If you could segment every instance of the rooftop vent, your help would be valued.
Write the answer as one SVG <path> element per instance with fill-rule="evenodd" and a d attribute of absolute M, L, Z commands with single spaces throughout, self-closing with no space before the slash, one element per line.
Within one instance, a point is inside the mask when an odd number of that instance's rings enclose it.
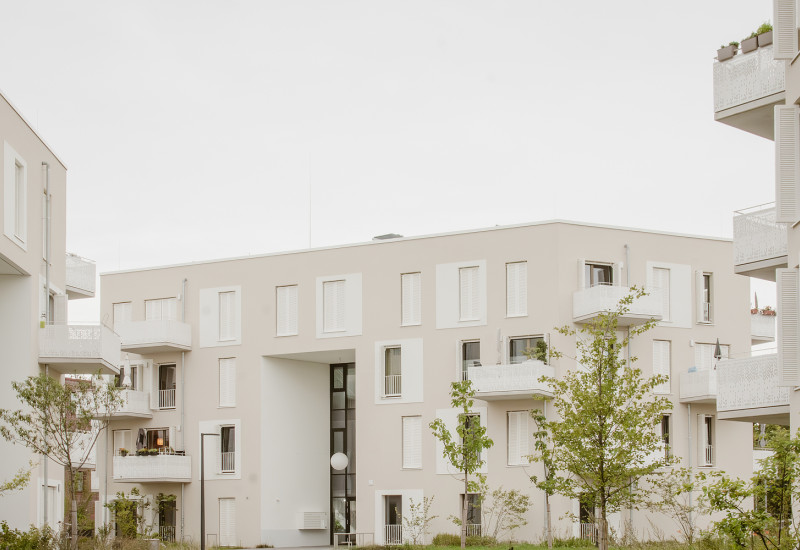
<path fill-rule="evenodd" d="M 385 240 L 402 238 L 403 236 L 399 234 L 393 233 L 388 233 L 390 234 L 386 234 L 373 237 L 373 241 Z"/>

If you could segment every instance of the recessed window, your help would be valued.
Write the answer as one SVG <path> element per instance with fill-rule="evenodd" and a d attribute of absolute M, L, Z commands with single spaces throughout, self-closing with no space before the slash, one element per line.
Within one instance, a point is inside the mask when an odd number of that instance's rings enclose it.
<path fill-rule="evenodd" d="M 518 337 L 509 339 L 509 363 L 514 364 L 522 363 L 530 359 L 537 360 L 548 363 L 548 352 L 546 340 L 543 336 L 531 336 L 529 337 Z"/>
<path fill-rule="evenodd" d="M 385 373 L 384 386 L 384 397 L 400 397 L 402 394 L 402 384 L 401 351 L 401 347 L 387 347 L 384 351 L 384 369 Z"/>
<path fill-rule="evenodd" d="M 160 409 L 174 409 L 176 406 L 176 365 L 172 364 L 159 365 L 158 390 L 158 405 Z"/>
<path fill-rule="evenodd" d="M 614 283 L 613 278 L 613 267 L 611 264 L 593 263 L 586 262 L 585 265 L 585 284 L 586 288 L 602 285 L 611 285 Z"/>
<path fill-rule="evenodd" d="M 703 306 L 702 317 L 702 321 L 706 323 L 711 323 L 713 319 L 712 288 L 712 274 L 708 273 L 704 273 L 702 277 L 703 282 L 702 297 Z"/>
<path fill-rule="evenodd" d="M 461 364 L 462 380 L 468 380 L 468 369 L 471 367 L 477 367 L 481 366 L 480 353 L 480 340 L 472 340 L 470 341 L 463 341 L 461 344 Z"/>
<path fill-rule="evenodd" d="M 475 321 L 480 319 L 480 298 L 479 275 L 479 266 L 471 266 L 459 268 L 460 298 L 460 321 Z"/>
<path fill-rule="evenodd" d="M 662 415 L 661 430 L 661 437 L 663 442 L 664 448 L 665 458 L 668 459 L 672 456 L 671 439 L 670 441 L 671 431 L 671 415 L 666 414 Z"/>
<path fill-rule="evenodd" d="M 235 448 L 235 426 L 221 426 L 221 473 L 231 473 L 235 472 Z"/>

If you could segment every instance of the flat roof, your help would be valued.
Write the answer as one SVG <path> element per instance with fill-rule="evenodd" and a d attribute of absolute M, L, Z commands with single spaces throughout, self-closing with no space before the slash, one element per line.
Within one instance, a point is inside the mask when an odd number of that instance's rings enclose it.
<path fill-rule="evenodd" d="M 558 219 L 548 220 L 507 225 L 499 225 L 488 227 L 389 239 L 373 240 L 361 242 L 276 252 L 187 262 L 138 268 L 102 272 L 100 276 L 130 273 L 225 262 L 313 252 L 363 246 L 378 246 L 391 243 L 484 232 L 547 225 L 559 224 L 653 234 L 687 238 L 709 240 L 723 242 L 733 242 L 731 238 L 707 236 L 663 231 L 592 223 Z"/>
<path fill-rule="evenodd" d="M 23 122 L 39 140 L 44 146 L 63 167 L 67 170 L 67 166 L 64 163 L 42 137 L 33 127 L 22 114 L 20 110 L 11 102 L 0 88 L 0 96 L 20 118 Z"/>

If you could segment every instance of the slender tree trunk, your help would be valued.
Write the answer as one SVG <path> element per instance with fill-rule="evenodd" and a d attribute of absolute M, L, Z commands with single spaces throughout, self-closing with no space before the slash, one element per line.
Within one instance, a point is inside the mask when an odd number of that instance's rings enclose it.
<path fill-rule="evenodd" d="M 462 521 L 461 528 L 461 550 L 465 549 L 466 545 L 467 523 L 466 524 L 467 518 L 468 492 L 468 476 L 465 470 L 464 487 L 464 497 L 463 501 L 461 517 Z"/>
<path fill-rule="evenodd" d="M 599 527 L 598 540 L 598 546 L 599 550 L 608 550 L 608 528 L 606 514 L 606 509 L 604 503 L 600 507 Z"/>
<path fill-rule="evenodd" d="M 552 527 L 551 516 L 551 509 L 550 505 L 549 494 L 545 491 L 546 512 L 547 530 L 547 539 L 548 549 L 552 549 L 553 547 Z"/>

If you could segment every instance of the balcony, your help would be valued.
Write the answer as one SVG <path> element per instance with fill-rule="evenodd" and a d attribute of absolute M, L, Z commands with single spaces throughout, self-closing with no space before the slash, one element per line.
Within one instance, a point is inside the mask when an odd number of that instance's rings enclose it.
<path fill-rule="evenodd" d="M 94 262 L 71 253 L 67 253 L 66 258 L 66 289 L 69 299 L 90 298 L 95 297 L 96 271 L 96 266 Z"/>
<path fill-rule="evenodd" d="M 698 370 L 694 372 L 685 372 L 680 375 L 680 403 L 716 403 L 717 399 L 717 370 Z"/>
<path fill-rule="evenodd" d="M 134 321 L 115 324 L 115 330 L 120 336 L 122 342 L 121 347 L 122 351 L 144 354 L 148 354 L 173 351 L 191 351 L 192 337 L 191 325 L 180 321 L 172 320 L 148 320 L 146 321 Z"/>
<path fill-rule="evenodd" d="M 573 294 L 573 323 L 585 323 L 595 321 L 601 314 L 617 309 L 619 301 L 630 293 L 630 288 L 623 286 L 599 285 L 579 290 Z M 652 319 L 661 321 L 662 315 L 662 294 L 660 289 L 650 289 L 648 294 L 634 301 L 629 307 L 629 311 L 618 318 L 618 326 L 625 326 L 642 324 Z"/>
<path fill-rule="evenodd" d="M 190 456 L 175 454 L 161 454 L 153 456 L 137 456 L 133 455 L 113 457 L 113 480 L 119 482 L 136 482 L 140 483 L 159 482 L 189 483 L 191 479 L 192 468 Z"/>
<path fill-rule="evenodd" d="M 738 359 L 729 359 L 720 361 L 717 367 L 718 390 L 717 409 L 719 419 L 774 424 L 789 425 L 789 387 L 779 387 L 777 354 L 770 354 Z"/>
<path fill-rule="evenodd" d="M 49 325 L 39 329 L 39 363 L 48 365 L 52 370 L 64 374 L 94 374 L 99 372 L 103 374 L 118 374 L 120 362 L 120 338 L 105 326 L 91 325 Z"/>
<path fill-rule="evenodd" d="M 785 103 L 785 79 L 784 62 L 773 60 L 773 45 L 768 45 L 746 54 L 736 55 L 731 59 L 723 62 L 714 61 L 713 68 L 714 108 L 715 120 L 768 139 L 774 139 L 773 116 L 773 106 Z"/>
<path fill-rule="evenodd" d="M 127 389 L 123 389 L 120 393 L 122 400 L 122 405 L 110 416 L 115 419 L 132 418 L 152 418 L 152 412 L 150 406 L 150 400 L 149 393 L 145 392 Z"/>
<path fill-rule="evenodd" d="M 554 377 L 554 368 L 538 360 L 529 360 L 518 364 L 507 364 L 484 366 L 471 366 L 467 368 L 467 378 L 472 381 L 476 398 L 488 401 L 511 399 L 552 397 L 552 392 L 548 384 L 538 381 L 543 376 Z"/>
<path fill-rule="evenodd" d="M 765 315 L 758 312 L 756 313 L 751 313 L 751 341 L 752 345 L 774 342 L 776 330 L 776 315 Z"/>
<path fill-rule="evenodd" d="M 734 273 L 775 282 L 775 268 L 787 268 L 788 246 L 786 224 L 776 223 L 776 213 L 774 203 L 768 203 L 734 212 L 733 224 L 734 246 Z"/>

